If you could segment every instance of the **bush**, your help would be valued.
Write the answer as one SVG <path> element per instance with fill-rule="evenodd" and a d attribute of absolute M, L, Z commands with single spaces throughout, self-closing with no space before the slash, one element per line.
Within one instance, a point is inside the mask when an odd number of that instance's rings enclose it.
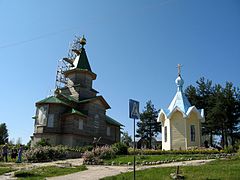
<path fill-rule="evenodd" d="M 67 150 L 65 147 L 61 146 L 52 147 L 48 146 L 40 146 L 28 150 L 24 153 L 26 158 L 28 162 L 45 162 L 55 160 L 64 159 L 66 158 Z"/>
<path fill-rule="evenodd" d="M 98 163 L 100 163 L 102 159 L 111 159 L 116 157 L 116 153 L 113 149 L 113 148 L 108 146 L 104 146 L 102 147 L 98 147 L 94 149 L 91 151 L 85 151 L 83 155 L 84 163 L 100 164 Z"/>
<path fill-rule="evenodd" d="M 116 153 L 113 149 L 112 147 L 106 146 L 102 146 L 104 147 L 99 147 L 95 148 L 95 153 L 97 157 L 98 155 L 100 159 L 111 159 L 116 157 Z"/>
<path fill-rule="evenodd" d="M 239 152 L 238 151 L 240 147 L 240 141 L 239 141 L 235 143 L 233 147 L 235 151 L 235 152 Z"/>
<path fill-rule="evenodd" d="M 221 153 L 218 150 L 214 149 L 200 149 L 184 150 L 172 150 L 166 151 L 162 150 L 146 149 L 135 149 L 135 154 L 148 155 L 154 155 L 171 154 L 216 154 Z M 133 148 L 129 148 L 128 151 L 129 154 L 132 155 L 133 155 Z"/>
<path fill-rule="evenodd" d="M 100 159 L 97 155 L 96 157 L 93 151 L 85 151 L 83 155 L 84 162 L 83 160 L 84 164 L 99 164 L 100 163 Z"/>
<path fill-rule="evenodd" d="M 37 147 L 40 146 L 51 146 L 51 145 L 46 139 L 42 138 L 41 140 L 37 142 L 35 146 Z"/>
<path fill-rule="evenodd" d="M 93 147 L 94 146 L 88 145 L 90 146 L 77 147 L 71 148 L 73 147 L 68 147 L 68 150 L 71 151 L 83 153 L 86 151 L 92 151 Z"/>
<path fill-rule="evenodd" d="M 112 145 L 113 150 L 116 152 L 116 155 L 127 155 L 128 153 L 128 147 L 125 143 L 119 142 L 120 143 L 116 143 Z"/>
<path fill-rule="evenodd" d="M 233 148 L 234 147 L 230 145 L 230 146 L 224 148 L 224 152 L 227 153 L 233 153 L 237 151 Z"/>

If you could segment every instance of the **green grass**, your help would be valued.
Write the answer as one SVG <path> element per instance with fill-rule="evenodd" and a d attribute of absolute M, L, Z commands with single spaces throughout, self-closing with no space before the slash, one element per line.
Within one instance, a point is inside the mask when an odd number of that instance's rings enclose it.
<path fill-rule="evenodd" d="M 204 180 L 208 179 L 221 180 L 236 180 L 240 179 L 240 158 L 234 158 L 236 159 L 220 160 L 216 160 L 207 164 L 199 166 L 192 166 L 180 167 L 180 172 L 183 176 L 184 174 L 185 179 L 190 180 L 194 179 L 195 180 Z M 172 173 L 176 171 L 176 167 L 169 167 L 167 168 L 153 168 L 136 172 L 136 179 L 139 180 L 169 180 L 170 178 L 170 173 Z M 133 178 L 133 172 L 127 172 L 129 173 L 124 173 L 117 176 L 109 177 L 104 178 L 103 180 L 132 180 Z"/>
<path fill-rule="evenodd" d="M 67 167 L 63 168 L 54 166 L 51 166 L 41 167 L 30 170 L 19 171 L 15 173 L 15 177 L 18 177 L 18 179 L 24 179 L 39 180 L 47 178 L 45 177 L 50 177 L 64 175 L 73 173 L 85 170 L 87 169 L 86 166 L 85 166 L 81 165 L 83 166 L 71 167 Z"/>
<path fill-rule="evenodd" d="M 140 164 L 145 161 L 145 162 L 162 161 L 172 160 L 179 161 L 183 161 L 187 160 L 191 158 L 192 160 L 201 159 L 205 159 L 211 156 L 204 154 L 180 154 L 176 155 L 172 154 L 167 154 L 169 155 L 136 155 L 136 161 L 139 165 Z M 113 161 L 117 164 L 121 163 L 122 164 L 126 164 L 129 162 L 133 163 L 133 156 L 131 155 L 127 155 L 129 156 L 117 156 L 116 158 L 108 160 L 104 160 L 104 164 L 105 163 L 111 164 Z M 213 158 L 212 156 L 211 158 Z"/>
<path fill-rule="evenodd" d="M 0 167 L 0 175 L 2 175 L 9 172 L 13 171 L 13 169 L 9 167 Z"/>
<path fill-rule="evenodd" d="M 0 175 L 2 175 L 9 172 L 14 171 L 14 170 L 11 166 L 13 165 L 5 163 L 0 163 Z"/>

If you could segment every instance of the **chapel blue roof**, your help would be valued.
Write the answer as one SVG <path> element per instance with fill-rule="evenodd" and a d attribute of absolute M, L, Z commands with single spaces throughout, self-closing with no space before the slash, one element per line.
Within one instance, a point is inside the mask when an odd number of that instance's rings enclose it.
<path fill-rule="evenodd" d="M 182 115 L 185 117 L 187 117 L 193 112 L 197 113 L 198 116 L 201 121 L 201 122 L 205 122 L 204 111 L 204 109 L 202 109 L 198 110 L 195 106 L 192 106 L 183 91 L 183 86 L 184 82 L 180 74 L 180 72 L 175 82 L 177 86 L 177 91 L 175 95 L 168 108 L 169 109 L 161 109 L 161 110 L 158 117 L 158 122 L 159 122 L 163 121 L 162 117 L 169 118 L 170 118 L 175 111 L 179 111 L 184 114 Z"/>
<path fill-rule="evenodd" d="M 183 92 L 183 86 L 184 82 L 181 76 L 179 75 L 176 80 L 177 90 L 176 94 L 169 106 L 168 108 L 169 112 L 168 114 L 170 114 L 176 107 L 180 108 L 182 112 L 186 113 L 191 106 L 191 105 L 188 99 Z"/>

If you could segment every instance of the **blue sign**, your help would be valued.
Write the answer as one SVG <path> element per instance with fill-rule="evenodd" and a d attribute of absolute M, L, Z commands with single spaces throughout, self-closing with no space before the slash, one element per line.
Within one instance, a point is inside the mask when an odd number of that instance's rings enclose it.
<path fill-rule="evenodd" d="M 129 101 L 129 117 L 133 119 L 139 119 L 140 118 L 139 107 L 139 102 L 131 99 Z"/>

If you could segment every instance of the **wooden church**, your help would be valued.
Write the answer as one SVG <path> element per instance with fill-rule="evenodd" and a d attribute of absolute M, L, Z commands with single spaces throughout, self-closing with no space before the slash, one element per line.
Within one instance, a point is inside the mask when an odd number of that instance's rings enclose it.
<path fill-rule="evenodd" d="M 167 109 L 161 109 L 158 118 L 158 122 L 161 122 L 162 126 L 162 150 L 185 150 L 190 148 L 199 147 L 201 146 L 201 122 L 204 122 L 205 118 L 204 117 L 204 109 L 199 110 L 194 106 L 192 106 L 183 92 L 183 86 L 184 82 L 181 76 L 180 71 L 180 65 L 178 65 L 178 76 L 175 82 L 177 86 L 177 91 L 175 96 Z"/>
<path fill-rule="evenodd" d="M 112 144 L 120 141 L 120 131 L 122 124 L 107 115 L 106 111 L 111 108 L 102 95 L 96 95 L 99 93 L 92 86 L 93 82 L 97 76 L 92 70 L 89 63 L 85 49 L 86 39 L 83 37 L 76 42 L 79 44 L 78 48 L 71 49 L 75 55 L 73 59 L 67 58 L 62 59 L 70 66 L 65 70 L 62 73 L 66 79 L 65 85 L 62 87 L 57 87 L 53 96 L 48 97 L 40 101 L 36 102 L 36 114 L 33 118 L 35 119 L 34 132 L 32 138 L 32 146 L 42 139 L 44 139 L 52 145 L 66 145 L 71 147 L 88 145 L 92 144 L 94 140 L 98 139 L 100 144 Z"/>

